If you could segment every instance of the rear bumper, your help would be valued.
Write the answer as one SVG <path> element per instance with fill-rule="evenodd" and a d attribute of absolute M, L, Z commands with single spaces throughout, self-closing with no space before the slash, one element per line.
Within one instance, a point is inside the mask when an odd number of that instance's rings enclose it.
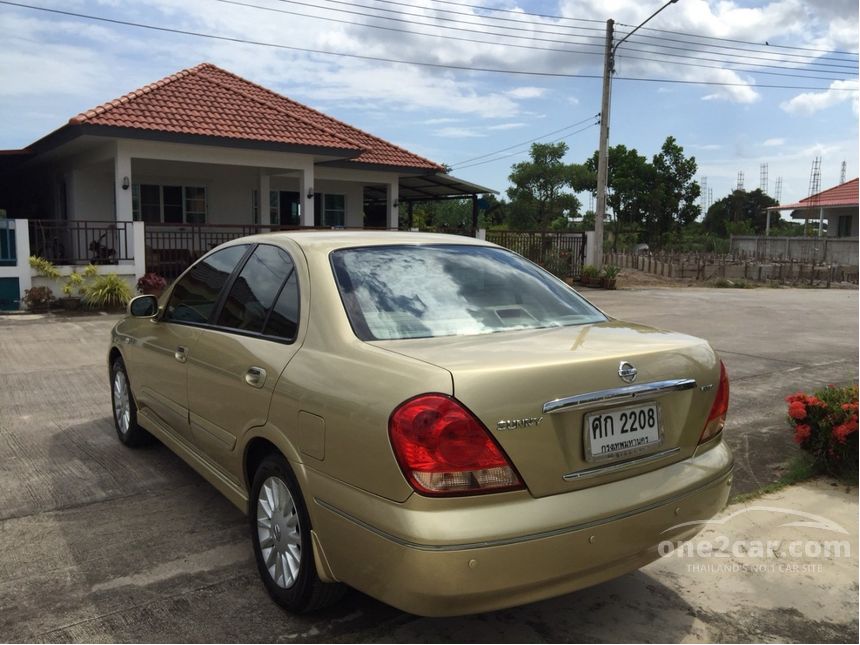
<path fill-rule="evenodd" d="M 699 526 L 670 529 L 681 522 L 709 519 L 724 507 L 730 492 L 732 461 L 728 448 L 721 444 L 697 457 L 630 479 L 547 498 L 559 514 L 556 524 L 566 515 L 575 516 L 577 506 L 592 506 L 594 496 L 599 496 L 607 508 L 617 503 L 617 495 L 641 495 L 650 481 L 675 479 L 687 485 L 675 492 L 609 515 L 552 526 L 543 525 L 545 507 L 538 516 L 523 511 L 513 493 L 509 504 L 475 505 L 465 514 L 448 509 L 421 511 L 402 509 L 398 519 L 396 507 L 387 506 L 376 525 L 318 497 L 311 518 L 334 577 L 406 612 L 430 616 L 445 616 L 480 612 L 518 605 L 560 595 L 622 575 L 657 559 L 660 541 L 688 539 L 698 532 Z M 433 538 L 450 535 L 449 522 L 467 522 L 466 531 L 477 530 L 485 539 L 458 542 Z M 522 524 L 519 535 L 504 535 L 499 526 L 506 516 L 509 524 Z M 389 529 L 399 519 L 403 523 L 399 534 Z M 690 480 L 691 470 L 699 474 L 697 481 Z M 544 500 L 530 500 L 535 505 Z"/>

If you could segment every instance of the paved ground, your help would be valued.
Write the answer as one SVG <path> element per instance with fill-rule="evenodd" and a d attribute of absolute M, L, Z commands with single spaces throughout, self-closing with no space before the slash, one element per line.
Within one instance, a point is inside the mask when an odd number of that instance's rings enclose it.
<path fill-rule="evenodd" d="M 819 558 L 821 570 L 759 571 L 740 567 L 750 560 L 734 556 L 723 561 L 741 569 L 726 573 L 706 568 L 710 560 L 669 557 L 624 578 L 561 598 L 511 610 L 458 619 L 424 619 L 408 616 L 353 591 L 340 605 L 312 618 L 286 616 L 269 601 L 257 579 L 242 515 L 161 445 L 129 452 L 114 439 L 103 354 L 112 317 L 49 319 L 17 315 L 0 320 L 0 640 L 36 641 L 611 641 L 796 640 L 857 642 L 857 493 L 821 482 L 797 487 L 750 505 L 779 506 L 818 514 L 849 529 L 847 536 L 796 527 L 784 536 L 785 512 L 752 511 L 711 529 L 702 539 L 773 539 L 848 540 L 851 558 Z M 732 377 L 732 417 L 726 435 L 738 451 L 740 489 L 771 479 L 789 444 L 783 424 L 782 396 L 796 389 L 857 378 L 857 292 L 790 290 L 672 290 L 590 292 L 589 297 L 611 314 L 709 337 L 725 358 Z"/>
<path fill-rule="evenodd" d="M 730 408 L 725 435 L 736 456 L 735 494 L 748 492 L 778 478 L 783 464 L 796 449 L 786 423 L 784 397 L 800 389 L 812 389 L 858 381 L 858 290 L 784 289 L 704 289 L 653 289 L 609 291 L 591 290 L 584 294 L 607 313 L 615 317 L 691 334 L 707 339 L 723 358 L 730 377 Z"/>

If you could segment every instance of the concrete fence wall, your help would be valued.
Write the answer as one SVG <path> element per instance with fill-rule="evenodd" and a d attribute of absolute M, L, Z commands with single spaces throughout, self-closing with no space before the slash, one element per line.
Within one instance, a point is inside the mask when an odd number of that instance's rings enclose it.
<path fill-rule="evenodd" d="M 742 259 L 789 261 L 808 263 L 836 265 L 847 267 L 858 267 L 858 238 L 806 237 L 773 237 L 751 236 L 732 236 L 730 244 L 730 252 Z"/>
<path fill-rule="evenodd" d="M 654 275 L 690 281 L 705 281 L 718 279 L 760 281 L 775 281 L 781 284 L 807 284 L 815 286 L 828 286 L 834 282 L 848 282 L 857 284 L 859 279 L 857 266 L 827 265 L 795 261 L 782 262 L 747 260 L 728 255 L 671 255 L 661 256 L 626 253 L 607 253 L 604 262 L 624 268 L 631 268 Z"/>

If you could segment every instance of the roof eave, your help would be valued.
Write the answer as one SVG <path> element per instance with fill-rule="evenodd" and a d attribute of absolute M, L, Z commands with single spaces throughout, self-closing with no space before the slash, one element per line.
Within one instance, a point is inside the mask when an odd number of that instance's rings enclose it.
<path fill-rule="evenodd" d="M 178 133 L 137 128 L 89 124 L 67 124 L 27 147 L 31 152 L 37 154 L 46 152 L 78 137 L 87 135 L 92 136 L 144 140 L 235 148 L 333 156 L 339 156 L 347 160 L 359 156 L 365 150 L 354 148 L 345 148 L 283 143 L 270 141 Z"/>

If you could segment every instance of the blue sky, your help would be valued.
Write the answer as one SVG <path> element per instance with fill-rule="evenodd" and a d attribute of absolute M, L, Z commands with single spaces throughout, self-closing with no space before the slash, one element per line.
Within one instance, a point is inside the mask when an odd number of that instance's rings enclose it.
<path fill-rule="evenodd" d="M 56 128 L 81 111 L 184 68 L 207 60 L 437 161 L 453 164 L 521 142 L 588 118 L 600 111 L 600 80 L 582 78 L 555 78 L 435 69 L 312 54 L 149 31 L 0 5 L 0 22 L 7 37 L 0 54 L 0 148 L 21 148 Z M 244 6 L 212 0 L 143 0 L 135 3 L 116 0 L 29 0 L 29 4 L 161 26 L 316 49 L 449 64 L 589 75 L 601 74 L 602 59 L 565 36 L 539 35 L 535 32 L 577 34 L 582 44 L 599 42 L 601 31 L 569 30 L 570 25 L 603 29 L 603 24 L 480 11 L 464 5 L 482 5 L 550 15 L 638 24 L 661 4 L 634 0 L 459 0 L 462 4 L 444 4 L 434 0 L 415 0 L 399 3 L 376 0 L 239 0 Z M 807 196 L 811 159 L 822 155 L 822 187 L 838 183 L 843 159 L 850 179 L 858 175 L 858 92 L 767 89 L 760 84 L 856 87 L 857 76 L 845 81 L 802 79 L 675 65 L 671 50 L 660 62 L 631 59 L 625 43 L 619 51 L 617 76 L 736 82 L 741 86 L 724 87 L 616 80 L 613 86 L 611 144 L 623 143 L 651 157 L 670 134 L 699 162 L 699 176 L 707 177 L 715 200 L 730 191 L 742 169 L 747 189 L 759 186 L 760 163 L 768 163 L 771 193 L 777 177 L 783 177 L 783 203 Z M 679 0 L 648 25 L 675 31 L 764 43 L 856 52 L 858 44 L 856 0 L 718 0 Z M 511 164 L 528 156 L 524 153 L 455 171 L 459 177 L 504 191 Z M 570 137 L 569 161 L 583 161 L 597 147 L 598 129 L 594 126 Z M 369 24 L 475 39 L 478 43 L 375 29 Z M 426 27 L 343 12 L 354 11 L 428 23 Z M 508 25 L 531 30 L 512 32 L 516 40 L 479 32 L 500 31 Z M 801 50 L 767 49 L 762 56 L 784 60 L 778 53 L 812 54 Z M 512 43 L 556 49 L 575 49 L 574 53 L 509 47 Z M 769 71 L 810 74 L 781 62 Z M 685 55 L 707 58 L 701 49 L 687 42 Z M 248 3 L 306 15 L 300 16 L 256 9 Z"/>

